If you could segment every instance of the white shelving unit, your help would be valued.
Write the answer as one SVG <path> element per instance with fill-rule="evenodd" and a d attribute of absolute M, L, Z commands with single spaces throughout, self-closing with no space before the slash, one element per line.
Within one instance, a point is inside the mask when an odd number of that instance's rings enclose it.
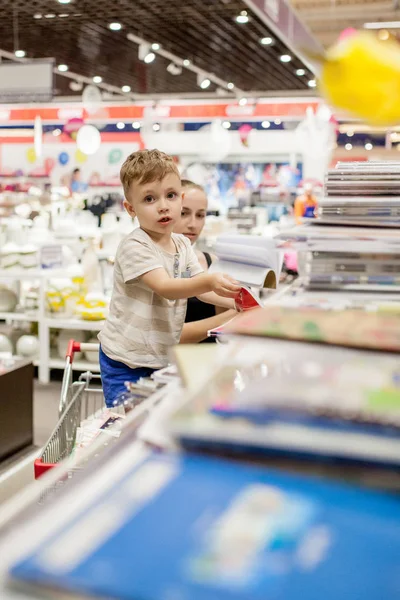
<path fill-rule="evenodd" d="M 45 384 L 49 382 L 51 369 L 64 369 L 65 362 L 63 358 L 51 355 L 50 348 L 50 329 L 57 329 L 91 331 L 95 335 L 101 328 L 105 321 L 87 321 L 76 318 L 54 317 L 49 316 L 46 311 L 46 281 L 50 278 L 66 276 L 63 271 L 57 269 L 13 270 L 0 270 L 0 281 L 9 281 L 32 280 L 39 282 L 39 306 L 37 311 L 21 312 L 0 312 L 0 319 L 10 322 L 17 321 L 38 322 L 38 333 L 40 350 L 38 359 L 33 362 L 38 368 L 39 381 Z M 99 364 L 83 360 L 76 360 L 73 365 L 74 370 L 83 372 L 89 370 L 93 372 L 99 372 Z"/>

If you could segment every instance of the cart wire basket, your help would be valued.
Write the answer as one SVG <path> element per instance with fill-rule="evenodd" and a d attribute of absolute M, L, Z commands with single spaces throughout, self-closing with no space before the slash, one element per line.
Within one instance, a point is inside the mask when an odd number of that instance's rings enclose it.
<path fill-rule="evenodd" d="M 64 459 L 71 455 L 74 449 L 79 425 L 85 420 L 96 414 L 98 410 L 105 406 L 104 397 L 101 385 L 100 375 L 95 375 L 89 372 L 83 373 L 77 382 L 73 382 L 73 360 L 76 352 L 98 350 L 99 344 L 80 343 L 70 340 L 66 356 L 66 363 L 62 383 L 59 407 L 59 420 L 49 439 L 43 448 L 40 455 L 34 462 L 34 468 L 35 480 Z"/>

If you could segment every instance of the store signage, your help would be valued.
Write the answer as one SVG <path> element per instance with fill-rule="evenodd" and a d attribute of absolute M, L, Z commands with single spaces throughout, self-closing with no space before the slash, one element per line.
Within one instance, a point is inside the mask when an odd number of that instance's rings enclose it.
<path fill-rule="evenodd" d="M 52 60 L 36 60 L 26 63 L 20 63 L 4 62 L 0 63 L 0 103 L 38 102 L 45 102 L 51 100 L 53 95 L 53 69 L 54 65 Z"/>

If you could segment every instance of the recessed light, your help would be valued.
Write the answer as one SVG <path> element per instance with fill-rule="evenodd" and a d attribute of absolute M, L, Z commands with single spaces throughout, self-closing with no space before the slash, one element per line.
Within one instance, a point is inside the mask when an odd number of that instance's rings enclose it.
<path fill-rule="evenodd" d="M 373 144 L 371 143 L 366 143 L 365 146 L 365 150 L 369 151 L 373 149 Z"/>
<path fill-rule="evenodd" d="M 354 136 L 354 132 L 351 130 L 350 129 L 347 133 L 347 137 L 352 137 Z"/>
<path fill-rule="evenodd" d="M 260 39 L 260 43 L 263 45 L 272 45 L 273 43 L 273 38 L 267 36 Z"/>
<path fill-rule="evenodd" d="M 230 82 L 227 84 L 227 88 L 230 90 L 233 90 L 235 86 L 234 83 Z"/>
<path fill-rule="evenodd" d="M 68 4 L 72 1 L 70 0 L 59 0 L 57 1 L 61 4 Z"/>
<path fill-rule="evenodd" d="M 313 79 L 308 81 L 308 86 L 311 88 L 315 88 L 317 84 L 315 79 Z"/>
<path fill-rule="evenodd" d="M 156 56 L 152 51 L 145 56 L 144 61 L 146 64 L 150 64 L 151 63 L 155 60 Z"/>
<path fill-rule="evenodd" d="M 270 122 L 268 121 L 262 121 L 261 126 L 263 127 L 261 128 L 268 129 L 270 126 Z"/>
<path fill-rule="evenodd" d="M 58 17 L 61 18 L 68 18 L 66 17 L 71 16 L 67 13 L 61 13 L 63 14 L 59 14 Z"/>
<path fill-rule="evenodd" d="M 153 130 L 156 132 L 160 131 L 161 127 L 159 123 L 154 123 L 153 126 Z"/>
<path fill-rule="evenodd" d="M 131 87 L 129 85 L 125 85 L 121 87 L 122 91 L 122 92 L 127 93 L 129 93 L 131 91 Z"/>
<path fill-rule="evenodd" d="M 93 78 L 93 82 L 97 84 L 101 83 L 102 81 L 102 77 L 100 76 L 94 76 Z"/>
<path fill-rule="evenodd" d="M 62 132 L 61 129 L 57 128 L 52 131 L 53 136 L 57 137 L 61 135 Z"/>
<path fill-rule="evenodd" d="M 115 31 L 120 31 L 122 28 L 122 24 L 118 22 L 111 22 L 108 27 L 109 27 L 110 30 Z"/>
<path fill-rule="evenodd" d="M 274 120 L 274 124 L 277 125 L 281 125 L 282 123 L 281 119 L 278 118 Z"/>
<path fill-rule="evenodd" d="M 240 12 L 240 13 L 236 18 L 236 22 L 240 24 L 244 24 L 248 23 L 249 19 L 249 17 L 246 10 L 244 10 Z"/>
<path fill-rule="evenodd" d="M 183 62 L 183 66 L 188 67 L 190 66 L 191 62 L 189 59 L 184 59 Z"/>
<path fill-rule="evenodd" d="M 296 75 L 300 77 L 304 76 L 306 72 L 304 69 L 301 68 L 296 70 Z"/>
<path fill-rule="evenodd" d="M 60 64 L 59 66 L 58 64 L 58 69 L 60 72 L 64 72 L 68 71 L 68 67 L 69 68 L 66 64 Z"/>
<path fill-rule="evenodd" d="M 352 149 L 353 147 L 351 143 L 347 143 L 345 146 L 345 149 L 348 151 Z"/>
<path fill-rule="evenodd" d="M 125 128 L 125 124 L 122 122 L 118 122 L 116 126 L 117 128 L 117 129 L 121 130 Z"/>
<path fill-rule="evenodd" d="M 42 18 L 42 14 L 38 13 L 36 14 L 35 14 L 33 18 L 36 19 L 40 19 Z"/>
<path fill-rule="evenodd" d="M 289 63 L 292 59 L 292 57 L 290 55 L 286 54 L 280 56 L 280 61 L 284 63 Z"/>
<path fill-rule="evenodd" d="M 52 19 L 56 17 L 57 16 L 53 13 L 49 13 L 45 15 L 45 18 L 50 19 Z"/>
<path fill-rule="evenodd" d="M 15 53 L 14 53 L 17 58 L 24 58 L 26 54 L 24 50 L 16 50 Z"/>
<path fill-rule="evenodd" d="M 231 125 L 232 124 L 228 121 L 224 121 L 222 124 L 222 127 L 226 129 L 230 129 Z"/>
<path fill-rule="evenodd" d="M 139 121 L 134 121 L 132 124 L 132 128 L 135 129 L 140 129 L 141 125 Z"/>
<path fill-rule="evenodd" d="M 153 43 L 151 46 L 152 50 L 156 51 L 160 50 L 161 47 L 159 43 Z"/>
<path fill-rule="evenodd" d="M 240 97 L 239 104 L 241 106 L 245 106 L 247 103 L 247 98 L 243 97 L 241 99 Z"/>

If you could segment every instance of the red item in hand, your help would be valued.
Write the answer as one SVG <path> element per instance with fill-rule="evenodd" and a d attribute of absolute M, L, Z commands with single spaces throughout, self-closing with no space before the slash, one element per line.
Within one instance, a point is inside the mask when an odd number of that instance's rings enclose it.
<path fill-rule="evenodd" d="M 247 287 L 242 287 L 238 295 L 235 299 L 236 310 L 240 312 L 251 310 L 257 308 L 261 306 L 259 302 Z"/>

